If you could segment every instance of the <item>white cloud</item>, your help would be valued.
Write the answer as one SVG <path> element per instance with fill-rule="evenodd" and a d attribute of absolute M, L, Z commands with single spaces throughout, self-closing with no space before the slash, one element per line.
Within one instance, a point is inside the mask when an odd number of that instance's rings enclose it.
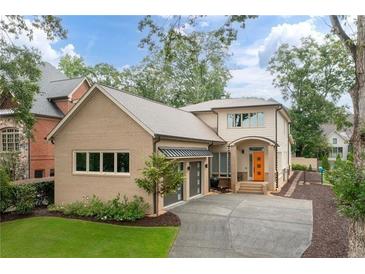
<path fill-rule="evenodd" d="M 73 44 L 68 44 L 62 48 L 58 49 L 55 49 L 54 46 L 58 41 L 57 39 L 53 41 L 47 39 L 46 33 L 41 30 L 33 28 L 33 38 L 30 42 L 24 33 L 17 38 L 13 35 L 9 35 L 15 45 L 24 45 L 28 47 L 33 47 L 39 50 L 41 54 L 43 61 L 46 61 L 56 66 L 57 66 L 60 59 L 63 55 L 69 54 L 72 56 L 80 56 L 76 52 Z M 30 20 L 26 19 L 26 23 L 30 26 Z"/>
<path fill-rule="evenodd" d="M 312 18 L 308 20 L 294 24 L 289 24 L 285 23 L 272 27 L 270 33 L 266 38 L 258 40 L 250 45 L 244 47 L 238 43 L 232 45 L 231 50 L 233 54 L 232 61 L 234 69 L 230 70 L 232 77 L 228 85 L 227 89 L 231 94 L 232 97 L 252 96 L 267 98 L 273 98 L 284 103 L 280 90 L 276 88 L 272 85 L 273 78 L 270 73 L 266 69 L 269 60 L 282 43 L 287 43 L 293 45 L 299 45 L 301 38 L 311 35 L 314 39 L 321 41 L 325 35 L 318 31 L 315 26 L 315 19 Z M 284 102 L 287 106 L 289 102 Z"/>

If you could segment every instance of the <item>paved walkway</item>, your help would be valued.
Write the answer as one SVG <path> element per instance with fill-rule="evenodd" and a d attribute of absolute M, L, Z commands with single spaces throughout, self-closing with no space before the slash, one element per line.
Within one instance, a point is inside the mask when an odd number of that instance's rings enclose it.
<path fill-rule="evenodd" d="M 170 252 L 170 257 L 296 257 L 300 257 L 310 244 L 312 235 L 312 201 L 262 195 L 242 194 L 221 194 L 219 195 L 210 195 L 197 199 L 192 200 L 183 205 L 170 209 L 180 217 L 182 223 L 179 234 Z"/>

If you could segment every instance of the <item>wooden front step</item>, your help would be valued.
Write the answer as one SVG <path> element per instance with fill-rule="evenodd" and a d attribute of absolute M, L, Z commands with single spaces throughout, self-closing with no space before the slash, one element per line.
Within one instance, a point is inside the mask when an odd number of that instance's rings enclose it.
<path fill-rule="evenodd" d="M 266 194 L 266 186 L 265 184 L 253 183 L 240 183 L 240 185 L 238 191 L 240 193 L 247 193 L 262 194 Z"/>

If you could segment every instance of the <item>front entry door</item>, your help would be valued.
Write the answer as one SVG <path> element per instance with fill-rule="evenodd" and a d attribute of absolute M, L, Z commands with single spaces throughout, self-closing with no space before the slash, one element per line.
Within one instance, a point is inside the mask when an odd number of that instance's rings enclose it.
<path fill-rule="evenodd" d="M 192 197 L 197 195 L 201 193 L 201 177 L 202 179 L 201 170 L 201 162 L 190 162 L 189 164 L 190 168 L 189 181 L 189 196 Z"/>
<path fill-rule="evenodd" d="M 258 152 L 253 152 L 253 180 L 256 181 L 264 181 L 264 152 L 262 151 L 256 151 Z"/>

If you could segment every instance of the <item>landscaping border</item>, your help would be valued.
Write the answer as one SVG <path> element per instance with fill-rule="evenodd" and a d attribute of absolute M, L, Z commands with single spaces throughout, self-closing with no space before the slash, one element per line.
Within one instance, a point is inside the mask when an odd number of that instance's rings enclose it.
<path fill-rule="evenodd" d="M 95 222 L 111 224 L 125 226 L 131 226 L 152 227 L 175 226 L 180 226 L 181 224 L 179 217 L 171 212 L 167 212 L 163 214 L 156 217 L 151 217 L 145 216 L 144 218 L 134 221 L 116 221 L 112 220 L 106 221 L 99 220 L 93 217 L 84 217 L 72 215 L 65 215 L 64 213 L 56 211 L 50 211 L 46 208 L 38 208 L 33 210 L 31 214 L 20 214 L 11 212 L 3 214 L 1 214 L 0 219 L 1 223 L 19 219 L 44 216 L 65 218 L 83 220 Z"/>

